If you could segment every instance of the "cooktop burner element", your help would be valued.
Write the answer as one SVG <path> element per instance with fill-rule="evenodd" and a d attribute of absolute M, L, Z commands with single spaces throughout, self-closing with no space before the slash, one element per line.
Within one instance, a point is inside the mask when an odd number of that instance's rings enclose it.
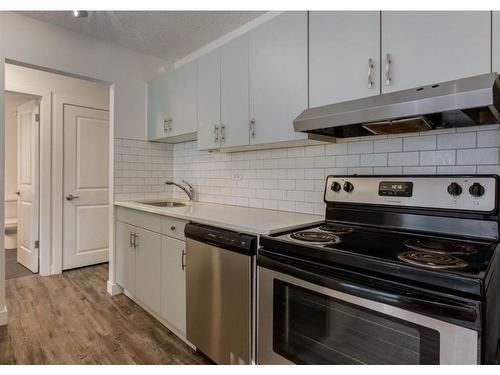
<path fill-rule="evenodd" d="M 353 231 L 355 230 L 351 227 L 339 224 L 335 224 L 331 223 L 329 224 L 323 225 L 318 228 L 319 230 L 332 233 L 339 234 L 345 234 Z"/>
<path fill-rule="evenodd" d="M 340 242 L 340 238 L 338 236 L 328 233 L 321 232 L 315 231 L 303 231 L 290 234 L 289 237 L 295 240 L 307 242 L 312 243 L 325 244 L 336 243 Z"/>
<path fill-rule="evenodd" d="M 425 251 L 415 251 L 413 250 L 398 254 L 398 258 L 404 262 L 418 266 L 434 269 L 460 269 L 468 267 L 468 263 L 452 255 L 437 253 L 433 253 Z"/>
<path fill-rule="evenodd" d="M 411 249 L 419 251 L 423 251 L 436 254 L 453 254 L 470 255 L 476 253 L 477 249 L 473 246 L 469 244 L 446 240 L 434 239 L 412 239 L 404 242 L 405 246 Z"/>

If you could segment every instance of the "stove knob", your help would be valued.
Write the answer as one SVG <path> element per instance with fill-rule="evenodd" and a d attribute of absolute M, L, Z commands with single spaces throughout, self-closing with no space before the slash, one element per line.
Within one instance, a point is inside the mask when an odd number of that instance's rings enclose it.
<path fill-rule="evenodd" d="M 353 191 L 354 189 L 354 188 L 353 184 L 347 181 L 346 181 L 343 186 L 343 189 L 344 191 L 349 193 Z"/>
<path fill-rule="evenodd" d="M 335 192 L 339 192 L 341 189 L 341 185 L 337 182 L 333 182 L 331 186 L 331 190 Z"/>
<path fill-rule="evenodd" d="M 469 190 L 470 194 L 475 197 L 481 197 L 485 192 L 485 188 L 479 183 L 474 183 L 470 186 Z"/>
<path fill-rule="evenodd" d="M 463 191 L 461 186 L 457 183 L 456 182 L 452 182 L 448 187 L 447 190 L 450 195 L 457 196 L 461 195 L 462 191 Z"/>

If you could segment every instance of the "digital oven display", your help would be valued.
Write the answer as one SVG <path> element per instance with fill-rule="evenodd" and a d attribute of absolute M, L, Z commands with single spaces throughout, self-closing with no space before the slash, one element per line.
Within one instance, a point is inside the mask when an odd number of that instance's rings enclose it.
<path fill-rule="evenodd" d="M 408 197 L 412 196 L 413 187 L 413 183 L 411 182 L 386 181 L 381 181 L 379 185 L 379 195 L 382 196 Z"/>

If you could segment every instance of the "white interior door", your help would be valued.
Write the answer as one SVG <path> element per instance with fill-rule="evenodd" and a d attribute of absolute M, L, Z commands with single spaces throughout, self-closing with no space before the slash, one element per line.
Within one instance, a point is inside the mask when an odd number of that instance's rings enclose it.
<path fill-rule="evenodd" d="M 108 236 L 109 194 L 109 115 L 108 111 L 64 104 L 64 164 L 63 177 L 64 185 L 63 232 L 63 270 L 104 262 L 108 262 L 109 246 Z"/>
<path fill-rule="evenodd" d="M 17 141 L 18 163 L 17 183 L 18 189 L 17 211 L 18 219 L 18 239 L 17 262 L 18 262 L 36 274 L 38 271 L 38 264 L 39 258 L 38 251 L 38 233 L 39 205 L 38 198 L 39 166 L 38 162 L 39 148 L 39 107 L 38 100 L 33 100 L 18 107 L 17 112 L 17 130 L 18 134 Z"/>

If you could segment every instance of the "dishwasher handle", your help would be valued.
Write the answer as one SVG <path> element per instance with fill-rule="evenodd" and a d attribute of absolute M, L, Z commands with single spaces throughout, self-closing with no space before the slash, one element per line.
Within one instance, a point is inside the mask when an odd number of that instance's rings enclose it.
<path fill-rule="evenodd" d="M 245 255 L 251 256 L 256 254 L 257 242 L 257 237 L 251 235 L 205 225 L 192 223 L 188 223 L 185 227 L 185 235 L 187 239 L 191 239 L 217 247 L 239 253 Z"/>

